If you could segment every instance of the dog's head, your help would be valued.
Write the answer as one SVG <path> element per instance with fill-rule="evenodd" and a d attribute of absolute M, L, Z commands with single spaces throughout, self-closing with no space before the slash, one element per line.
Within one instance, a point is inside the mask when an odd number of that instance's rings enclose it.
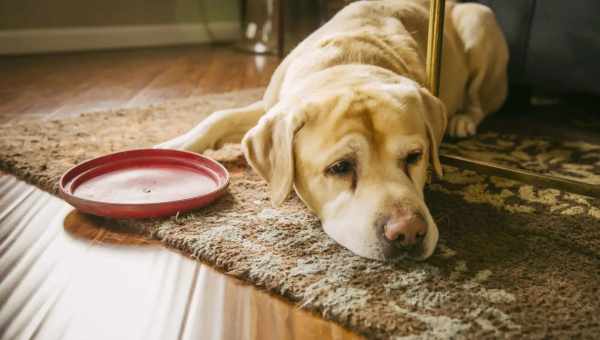
<path fill-rule="evenodd" d="M 412 80 L 403 78 L 392 83 L 370 83 L 334 91 L 325 90 L 305 98 L 285 100 L 274 106 L 244 138 L 242 145 L 247 161 L 270 184 L 271 198 L 275 206 L 283 202 L 293 187 L 307 206 L 318 215 L 327 234 L 354 253 L 369 258 L 385 260 L 405 254 L 418 259 L 428 258 L 433 252 L 438 241 L 438 230 L 423 199 L 423 188 L 427 180 L 429 164 L 439 176 L 442 171 L 438 156 L 438 147 L 445 131 L 447 119 L 444 104 Z"/>

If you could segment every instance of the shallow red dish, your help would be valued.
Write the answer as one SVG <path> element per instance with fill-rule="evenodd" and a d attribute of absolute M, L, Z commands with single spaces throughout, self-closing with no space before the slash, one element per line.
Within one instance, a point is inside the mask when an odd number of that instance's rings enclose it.
<path fill-rule="evenodd" d="M 110 154 L 83 162 L 67 171 L 60 179 L 59 185 L 61 197 L 80 211 L 100 216 L 116 218 L 140 218 L 168 216 L 205 206 L 224 194 L 229 182 L 229 175 L 226 169 L 216 161 L 198 154 L 184 151 L 160 149 L 137 149 Z"/>

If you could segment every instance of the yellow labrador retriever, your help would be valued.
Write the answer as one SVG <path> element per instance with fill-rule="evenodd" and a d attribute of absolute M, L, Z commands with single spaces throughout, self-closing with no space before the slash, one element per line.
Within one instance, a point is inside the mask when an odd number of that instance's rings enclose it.
<path fill-rule="evenodd" d="M 293 188 L 302 200 L 321 220 L 325 232 L 342 245 L 358 255 L 383 260 L 406 255 L 419 259 L 427 258 L 433 253 L 438 239 L 438 230 L 424 201 L 423 192 L 430 163 L 437 175 L 443 175 L 438 156 L 438 147 L 445 133 L 460 137 L 472 135 L 483 118 L 500 107 L 507 93 L 507 45 L 493 14 L 488 7 L 476 4 L 447 4 L 440 101 L 424 88 L 428 9 L 428 0 L 359 1 L 349 5 L 295 48 L 276 70 L 262 100 L 247 107 L 216 112 L 186 134 L 157 147 L 178 148 L 199 152 L 231 142 L 241 142 L 247 162 L 270 184 L 272 202 L 277 205 L 283 202 Z"/>

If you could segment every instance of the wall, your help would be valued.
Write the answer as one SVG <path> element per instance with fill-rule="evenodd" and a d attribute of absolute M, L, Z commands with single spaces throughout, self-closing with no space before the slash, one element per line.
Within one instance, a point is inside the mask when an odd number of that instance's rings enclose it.
<path fill-rule="evenodd" d="M 237 38 L 239 31 L 239 0 L 0 0 L 0 54 L 19 54 L 64 51 L 163 45 L 207 42 L 210 37 L 203 23 L 203 19 L 210 23 L 210 28 L 217 40 L 231 40 Z"/>
<path fill-rule="evenodd" d="M 78 0 L 0 0 L 0 30 L 77 27 L 142 25 L 185 23 L 200 23 L 202 6 L 206 8 L 206 16 L 209 21 L 233 21 L 238 19 L 238 0 Z"/>

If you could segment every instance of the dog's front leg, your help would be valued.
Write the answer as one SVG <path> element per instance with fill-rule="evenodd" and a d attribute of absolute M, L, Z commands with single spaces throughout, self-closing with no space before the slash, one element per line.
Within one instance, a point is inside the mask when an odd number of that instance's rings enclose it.
<path fill-rule="evenodd" d="M 478 125 L 488 114 L 499 109 L 507 96 L 507 83 L 506 67 L 508 60 L 508 48 L 502 32 L 492 11 L 484 5 L 469 3 L 462 3 L 454 6 L 451 13 L 456 30 L 464 45 L 467 65 L 469 70 L 469 82 L 466 90 L 464 102 L 461 111 L 450 118 L 448 125 L 447 132 L 450 136 L 459 137 L 467 137 L 475 134 Z"/>
<path fill-rule="evenodd" d="M 265 108 L 262 100 L 248 106 L 241 108 L 218 111 L 210 115 L 190 131 L 180 136 L 155 146 L 155 148 L 176 149 L 186 150 L 200 153 L 208 149 L 213 149 L 221 147 L 224 143 L 239 143 L 247 131 L 256 125 L 261 116 L 265 113 Z"/>

